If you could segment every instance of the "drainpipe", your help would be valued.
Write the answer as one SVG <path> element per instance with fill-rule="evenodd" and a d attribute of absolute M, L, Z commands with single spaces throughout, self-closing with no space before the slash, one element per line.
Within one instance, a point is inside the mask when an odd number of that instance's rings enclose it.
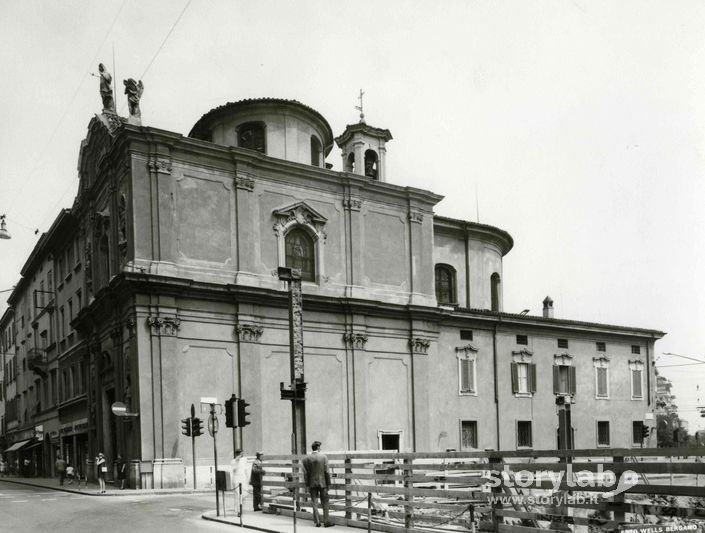
<path fill-rule="evenodd" d="M 494 396 L 496 420 L 496 437 L 497 451 L 501 450 L 500 435 L 500 418 L 498 397 L 499 399 L 498 390 L 498 375 L 497 352 L 497 323 L 495 323 L 493 333 L 493 363 L 494 385 Z"/>

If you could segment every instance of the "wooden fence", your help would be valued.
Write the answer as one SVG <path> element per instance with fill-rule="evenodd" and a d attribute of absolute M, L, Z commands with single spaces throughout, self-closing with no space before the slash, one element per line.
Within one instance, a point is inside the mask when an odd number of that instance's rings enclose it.
<path fill-rule="evenodd" d="M 596 533 L 615 530 L 622 524 L 631 522 L 644 523 L 685 520 L 702 520 L 705 528 L 705 447 L 660 449 L 602 449 L 518 452 L 374 453 L 355 452 L 327 454 L 331 475 L 330 500 L 331 522 L 392 533 L 417 531 L 436 532 L 471 531 L 492 531 L 496 533 L 533 533 L 551 531 L 574 531 L 578 533 Z M 263 486 L 265 511 L 291 515 L 297 508 L 297 517 L 312 519 L 310 505 L 300 464 L 301 456 L 267 456 Z M 613 492 L 625 487 L 622 493 Z"/>

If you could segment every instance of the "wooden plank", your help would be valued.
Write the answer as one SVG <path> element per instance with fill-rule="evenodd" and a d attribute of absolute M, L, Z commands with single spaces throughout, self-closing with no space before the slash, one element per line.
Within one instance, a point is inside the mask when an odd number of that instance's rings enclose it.
<path fill-rule="evenodd" d="M 549 457 L 612 457 L 616 456 L 633 457 L 705 457 L 705 447 L 692 447 L 690 448 L 610 448 L 567 450 L 493 451 L 425 453 L 396 453 L 382 454 L 378 450 L 367 452 L 330 453 L 326 455 L 330 461 L 343 461 L 347 458 L 354 460 L 373 460 L 386 461 L 408 459 L 412 460 L 429 459 L 464 459 L 468 458 L 481 459 L 489 459 L 496 456 L 504 458 L 524 457 L 528 458 Z M 279 462 L 291 462 L 292 459 L 300 460 L 306 455 L 268 455 L 264 465 Z"/>
<path fill-rule="evenodd" d="M 498 533 L 565 533 L 565 531 L 553 530 L 551 529 L 537 528 L 525 526 L 502 524 L 500 523 L 498 526 Z"/>
<path fill-rule="evenodd" d="M 557 522 L 574 525 L 582 525 L 599 526 L 606 529 L 614 529 L 619 525 L 620 521 L 611 521 L 603 519 L 572 516 L 554 513 L 535 512 L 519 511 L 507 509 L 500 509 L 495 511 L 499 516 L 504 517 L 528 519 L 551 522 Z"/>
<path fill-rule="evenodd" d="M 616 474 L 620 474 L 625 471 L 630 470 L 639 473 L 653 474 L 662 473 L 701 474 L 705 474 L 705 463 L 685 462 L 670 463 L 666 462 L 662 462 L 636 463 L 632 462 L 618 463 L 602 463 L 594 462 L 590 463 L 580 462 L 571 464 L 573 474 L 582 471 L 596 472 L 600 470 L 605 471 L 609 470 Z M 511 464 L 505 463 L 509 470 L 515 472 L 521 470 L 534 472 L 538 471 L 565 472 L 567 468 L 566 463 L 527 463 Z"/>

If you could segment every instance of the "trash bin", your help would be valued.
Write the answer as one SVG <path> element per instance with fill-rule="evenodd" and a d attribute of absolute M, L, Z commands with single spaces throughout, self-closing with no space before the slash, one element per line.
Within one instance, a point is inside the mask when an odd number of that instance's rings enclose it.
<path fill-rule="evenodd" d="M 230 472 L 221 470 L 217 470 L 216 473 L 216 491 L 222 491 L 231 490 Z"/>

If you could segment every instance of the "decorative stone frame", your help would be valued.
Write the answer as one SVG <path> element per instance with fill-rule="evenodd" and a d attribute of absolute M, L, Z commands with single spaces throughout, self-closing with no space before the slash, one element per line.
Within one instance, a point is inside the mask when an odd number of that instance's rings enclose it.
<path fill-rule="evenodd" d="M 467 344 L 466 346 L 455 348 L 458 372 L 458 396 L 477 396 L 477 368 L 476 364 L 477 354 L 479 350 L 471 344 Z M 461 372 L 461 365 L 463 361 L 471 361 L 473 368 L 473 376 L 472 391 L 462 391 Z"/>
<path fill-rule="evenodd" d="M 610 398 L 610 390 L 609 371 L 610 359 L 603 355 L 599 357 L 593 357 L 593 366 L 595 369 L 595 399 L 600 400 L 605 400 Z M 606 369 L 606 395 L 599 395 L 598 369 Z"/>
<path fill-rule="evenodd" d="M 520 349 L 522 350 L 511 351 L 512 358 L 511 363 L 520 364 L 525 364 L 529 366 L 533 364 L 533 352 L 532 352 L 525 348 Z M 520 392 L 513 392 L 514 398 L 533 398 L 535 392 Z M 527 368 L 527 372 L 531 372 L 531 368 Z"/>
<path fill-rule="evenodd" d="M 306 231 L 313 240 L 314 248 L 315 281 L 310 283 L 319 283 L 325 278 L 324 269 L 324 246 L 327 236 L 324 228 L 328 219 L 304 202 L 299 202 L 273 211 L 275 222 L 273 227 L 277 240 L 278 259 L 277 264 L 281 267 L 286 267 L 286 237 L 290 231 L 297 228 Z"/>
<path fill-rule="evenodd" d="M 628 364 L 630 372 L 629 376 L 630 386 L 630 396 L 631 400 L 642 401 L 644 398 L 644 377 L 645 365 L 643 361 L 639 359 L 634 360 L 629 360 Z M 641 375 L 640 382 L 641 393 L 639 396 L 635 396 L 634 392 L 633 381 L 633 371 L 640 371 Z"/>
<path fill-rule="evenodd" d="M 554 354 L 554 365 L 559 366 L 572 366 L 573 356 L 566 352 L 560 354 Z"/>

